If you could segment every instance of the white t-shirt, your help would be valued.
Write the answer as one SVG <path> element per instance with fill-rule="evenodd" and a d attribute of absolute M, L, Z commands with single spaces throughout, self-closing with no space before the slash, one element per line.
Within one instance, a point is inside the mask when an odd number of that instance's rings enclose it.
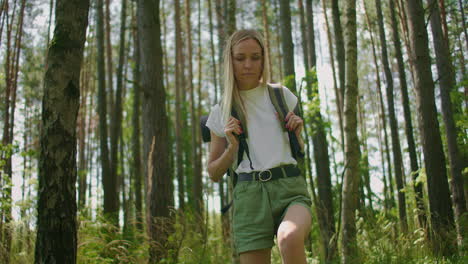
<path fill-rule="evenodd" d="M 260 171 L 287 164 L 297 164 L 296 160 L 292 156 L 287 132 L 280 127 L 280 125 L 285 125 L 285 121 L 280 123 L 276 115 L 276 111 L 270 99 L 267 87 L 265 85 L 261 85 L 256 88 L 240 92 L 246 111 L 247 125 L 248 135 L 247 142 L 252 163 L 254 170 L 250 169 L 250 163 L 245 152 L 242 161 L 236 169 L 237 161 L 234 162 L 233 167 L 237 173 L 247 173 L 252 171 Z M 225 137 L 224 128 L 225 124 L 222 121 L 221 107 L 217 104 L 212 109 L 208 118 L 206 125 L 215 134 L 220 137 Z M 297 97 L 286 87 L 273 84 L 270 86 L 282 87 L 287 104 L 290 112 L 294 109 L 297 103 Z"/>

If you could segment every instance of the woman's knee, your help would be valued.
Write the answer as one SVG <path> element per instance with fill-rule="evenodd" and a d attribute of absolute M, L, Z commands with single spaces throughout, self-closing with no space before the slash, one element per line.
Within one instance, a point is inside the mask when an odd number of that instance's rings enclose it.
<path fill-rule="evenodd" d="M 286 226 L 288 227 L 279 228 L 277 236 L 278 242 L 278 246 L 281 252 L 283 252 L 283 253 L 295 248 L 300 247 L 304 245 L 304 235 L 303 233 L 298 227 L 294 226 Z"/>

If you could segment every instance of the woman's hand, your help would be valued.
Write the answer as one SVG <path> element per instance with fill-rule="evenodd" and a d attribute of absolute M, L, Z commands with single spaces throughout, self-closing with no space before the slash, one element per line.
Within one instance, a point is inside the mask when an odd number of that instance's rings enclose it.
<path fill-rule="evenodd" d="M 235 135 L 239 135 L 243 133 L 243 131 L 240 125 L 241 125 L 240 121 L 233 117 L 230 117 L 226 125 L 225 124 L 224 132 L 229 145 L 235 148 L 236 149 L 238 149 L 239 144 L 239 140 L 237 136 Z"/>
<path fill-rule="evenodd" d="M 293 113 L 295 112 L 289 111 L 285 118 L 286 125 L 284 126 L 290 131 L 294 131 L 298 139 L 301 138 L 301 134 L 303 127 L 304 124 L 302 119 L 298 116 Z"/>

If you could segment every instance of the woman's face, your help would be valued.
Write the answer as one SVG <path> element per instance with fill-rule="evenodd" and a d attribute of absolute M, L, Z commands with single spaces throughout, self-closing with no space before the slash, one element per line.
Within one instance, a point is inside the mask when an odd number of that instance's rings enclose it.
<path fill-rule="evenodd" d="M 263 68 L 263 62 L 262 51 L 261 47 L 256 40 L 252 39 L 247 39 L 240 42 L 232 48 L 232 54 L 234 72 L 234 75 L 238 85 L 239 89 L 249 89 L 257 87 L 262 74 Z"/>

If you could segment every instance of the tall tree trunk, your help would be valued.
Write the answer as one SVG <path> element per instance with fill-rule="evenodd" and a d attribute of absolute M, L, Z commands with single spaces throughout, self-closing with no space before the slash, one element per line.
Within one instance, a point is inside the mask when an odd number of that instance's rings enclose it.
<path fill-rule="evenodd" d="M 137 229 L 141 232 L 143 229 L 143 217 L 144 213 L 142 209 L 143 202 L 142 195 L 142 165 L 140 136 L 141 126 L 140 120 L 141 112 L 141 93 L 140 70 L 141 61 L 140 54 L 140 47 L 138 28 L 136 24 L 135 25 L 133 36 L 133 58 L 134 62 L 133 75 L 134 78 L 133 83 L 133 99 L 134 97 L 132 108 L 133 108 L 132 125 L 133 128 L 132 133 L 132 152 L 133 180 L 135 196 L 136 224 Z"/>
<path fill-rule="evenodd" d="M 176 159 L 176 174 L 178 185 L 178 194 L 179 208 L 184 209 L 185 205 L 185 184 L 183 166 L 183 150 L 182 133 L 183 129 L 182 116 L 182 96 L 184 84 L 184 71 L 182 53 L 183 53 L 182 40 L 182 31 L 180 23 L 180 4 L 179 0 L 175 0 L 175 11 L 174 15 L 175 25 L 175 50 L 176 48 L 175 73 L 176 84 L 175 87 L 175 110 L 176 114 L 175 121 Z"/>
<path fill-rule="evenodd" d="M 394 198 L 394 193 L 392 181 L 392 176 L 391 163 L 390 152 L 388 142 L 387 127 L 385 109 L 382 93 L 380 75 L 379 65 L 377 61 L 377 57 L 371 21 L 370 21 L 367 8 L 365 2 L 363 2 L 365 11 L 366 20 L 368 27 L 370 35 L 371 43 L 373 58 L 375 69 L 376 82 L 380 108 L 379 107 L 380 114 L 379 112 L 380 119 L 382 122 L 382 126 L 384 134 L 384 138 L 383 139 L 385 147 L 385 155 L 387 162 L 388 180 L 388 184 L 385 184 L 384 193 L 384 204 L 385 208 L 391 208 L 395 205 Z M 387 197 L 389 200 L 388 202 Z"/>
<path fill-rule="evenodd" d="M 215 90 L 214 93 L 215 97 L 215 101 L 217 104 L 218 100 L 218 90 L 217 67 L 215 59 L 216 58 L 214 45 L 213 36 L 213 22 L 212 13 L 213 13 L 211 0 L 208 0 L 208 8 L 209 24 L 210 40 L 211 60 L 211 67 L 213 70 L 213 82 Z"/>
<path fill-rule="evenodd" d="M 104 208 L 103 212 L 105 217 L 109 219 L 114 225 L 118 226 L 118 208 L 115 207 L 116 203 L 114 202 L 119 198 L 114 196 L 117 194 L 114 188 L 115 179 L 112 178 L 110 166 L 108 140 L 107 115 L 107 98 L 105 78 L 104 47 L 103 4 L 103 0 L 97 0 L 96 8 L 97 8 L 97 53 L 97 59 L 98 91 L 98 103 L 99 125 L 100 145 L 101 167 L 102 183 L 104 191 Z"/>
<path fill-rule="evenodd" d="M 434 253 L 449 256 L 453 254 L 454 248 L 454 240 L 451 235 L 454 227 L 454 221 L 446 171 L 446 167 L 438 121 L 434 95 L 434 83 L 432 78 L 430 58 L 428 44 L 428 36 L 426 31 L 422 1 L 406 1 L 405 6 L 407 11 L 411 50 L 409 54 L 414 66 L 415 85 L 417 106 L 419 115 L 418 121 L 423 149 L 425 166 L 427 178 L 429 201 L 433 236 L 431 236 Z"/>
<path fill-rule="evenodd" d="M 392 142 L 393 164 L 395 172 L 395 178 L 397 186 L 397 193 L 399 214 L 400 226 L 402 232 L 407 233 L 408 227 L 406 213 L 406 202 L 403 183 L 404 172 L 398 128 L 396 117 L 394 104 L 393 83 L 393 78 L 390 67 L 387 51 L 387 45 L 383 17 L 380 0 L 375 0 L 380 41 L 382 61 L 383 66 L 386 79 L 386 91 L 388 110 Z"/>
<path fill-rule="evenodd" d="M 14 128 L 17 90 L 18 83 L 19 61 L 23 31 L 23 25 L 26 1 L 22 0 L 20 5 L 20 9 L 18 12 L 18 19 L 16 25 L 16 30 L 14 40 L 14 46 L 11 47 L 10 41 L 14 23 L 14 17 L 16 10 L 16 2 L 15 0 L 11 21 L 7 23 L 8 29 L 8 34 L 7 53 L 11 54 L 9 58 L 7 58 L 5 66 L 6 83 L 7 85 L 6 90 L 8 96 L 4 99 L 7 101 L 6 108 L 6 114 L 10 117 L 5 117 L 5 123 L 8 123 L 4 128 L 2 142 L 4 146 L 12 145 L 14 137 L 13 132 Z M 4 260 L 6 264 L 10 263 L 10 254 L 12 242 L 13 231 L 12 220 L 12 209 L 13 205 L 12 200 L 12 189 L 13 183 L 12 158 L 13 152 L 9 150 L 5 153 L 1 153 L 0 159 L 5 162 L 3 169 L 6 177 L 4 190 L 2 196 L 4 203 L 5 213 L 3 222 L 0 226 L 0 234 L 3 230 L 3 240 L 0 240 L 4 248 Z M 0 252 L 0 261 L 1 259 L 2 252 Z M 13 53 L 9 52 L 12 48 Z M 2 231 L 2 225 L 5 225 Z M 1 182 L 1 175 L 0 177 L 0 184 Z M 0 214 L 1 219 L 2 214 Z"/>
<path fill-rule="evenodd" d="M 331 262 L 335 255 L 336 246 L 334 218 L 334 212 L 331 187 L 331 180 L 330 165 L 328 151 L 328 143 L 326 137 L 322 116 L 319 109 L 315 109 L 311 120 L 313 129 L 312 136 L 314 158 L 317 177 L 318 193 L 318 200 L 317 209 L 323 246 L 324 250 L 324 256 L 327 262 Z M 315 55 L 315 45 L 309 45 L 309 42 L 315 42 L 315 38 L 313 34 L 313 29 L 306 30 L 306 25 L 304 17 L 304 9 L 302 0 L 298 0 L 301 19 L 302 43 L 304 54 L 304 63 L 307 71 L 306 76 L 308 101 L 315 101 L 320 108 L 320 102 L 318 86 L 318 82 L 315 71 L 316 64 Z M 313 27 L 312 18 L 308 17 L 307 27 Z M 310 60 L 309 53 L 313 53 L 313 60 Z M 311 46 L 314 50 L 308 50 Z M 312 31 L 311 35 L 306 33 Z"/>
<path fill-rule="evenodd" d="M 340 130 L 340 144 L 344 150 L 344 137 L 343 116 L 343 110 L 341 102 L 343 99 L 340 92 L 339 88 L 337 84 L 336 75 L 335 58 L 331 34 L 330 29 L 330 25 L 327 13 L 326 0 L 322 0 L 322 7 L 325 20 L 328 44 L 329 54 L 333 77 L 333 84 L 335 96 L 335 101 L 338 114 L 338 122 Z"/>
<path fill-rule="evenodd" d="M 76 263 L 77 250 L 76 195 L 76 124 L 79 107 L 80 86 L 79 79 L 88 19 L 89 1 L 67 0 L 68 1 L 58 0 L 56 7 L 56 25 L 53 40 L 48 53 L 48 66 L 44 79 L 44 92 L 42 108 L 42 120 L 40 141 L 38 207 L 37 235 L 35 253 L 35 263 Z"/>
<path fill-rule="evenodd" d="M 196 110 L 195 112 L 196 105 L 194 96 L 193 73 L 192 57 L 193 53 L 192 47 L 191 20 L 191 11 L 190 0 L 185 0 L 185 15 L 186 37 L 188 53 L 188 83 L 190 106 L 191 135 L 191 152 L 190 159 L 194 166 L 192 172 L 192 187 L 193 201 L 192 207 L 199 216 L 202 216 L 201 211 L 202 206 L 201 179 L 201 174 L 198 174 L 199 170 L 197 162 L 197 147 L 196 130 L 198 127 L 196 121 Z"/>
<path fill-rule="evenodd" d="M 316 66 L 316 61 L 315 40 L 314 20 L 313 7 L 313 0 L 306 0 L 306 11 L 307 23 L 308 51 L 308 59 L 310 67 L 312 67 Z"/>
<path fill-rule="evenodd" d="M 356 11 L 356 0 L 346 0 L 346 19 L 345 33 L 346 39 L 346 80 L 344 114 L 345 112 L 345 165 L 346 168 L 343 185 L 343 194 L 341 218 L 343 223 L 341 244 L 342 252 L 342 263 L 359 263 L 358 258 L 356 234 L 355 210 L 357 209 L 360 178 L 359 171 L 359 162 L 360 158 L 359 141 L 357 134 L 357 116 L 356 111 L 358 91 L 357 60 Z"/>
<path fill-rule="evenodd" d="M 279 76 L 277 77 L 278 79 L 283 78 L 284 74 L 282 73 L 284 72 L 283 65 L 283 56 L 281 46 L 281 35 L 282 34 L 278 33 L 276 35 L 276 48 L 278 55 L 278 62 L 277 66 L 279 71 Z M 273 0 L 273 4 L 274 12 L 275 15 L 280 16 L 280 13 L 278 9 L 279 1 L 281 0 Z M 275 19 L 275 22 L 276 32 L 281 32 L 280 25 L 280 19 Z"/>
<path fill-rule="evenodd" d="M 84 59 L 83 66 L 81 73 L 81 92 L 80 90 L 81 98 L 80 107 L 78 115 L 78 177 L 78 209 L 81 210 L 85 208 L 86 200 L 86 188 L 87 186 L 86 181 L 87 177 L 86 166 L 86 146 L 85 148 L 86 140 L 86 125 L 87 103 L 87 95 L 89 88 L 89 67 L 88 60 L 90 56 L 87 54 Z"/>
<path fill-rule="evenodd" d="M 119 185 L 121 181 L 119 179 L 123 174 L 119 176 L 117 171 L 119 166 L 118 155 L 119 141 L 122 125 L 122 99 L 123 77 L 125 50 L 126 14 L 127 4 L 126 0 L 122 0 L 121 7 L 121 14 L 119 54 L 119 59 L 117 73 L 117 82 L 114 105 L 111 117 L 110 142 L 110 171 L 112 180 L 112 192 L 116 193 L 112 195 L 116 198 L 113 205 L 117 212 L 119 211 Z"/>
<path fill-rule="evenodd" d="M 467 28 L 465 20 L 464 9 L 463 1 L 462 0 L 458 0 L 458 3 L 461 14 L 461 17 L 463 28 L 464 33 L 465 37 L 465 42 L 466 46 L 464 47 L 468 47 L 468 37 Z M 466 2 L 465 3 L 466 5 Z"/>
<path fill-rule="evenodd" d="M 226 22 L 225 27 L 226 27 L 225 31 L 227 35 L 228 36 L 229 36 L 235 32 L 237 27 L 236 24 L 236 0 L 224 0 L 225 4 L 225 8 L 224 9 Z"/>
<path fill-rule="evenodd" d="M 358 119 L 359 125 L 361 132 L 361 144 L 363 149 L 361 159 L 362 165 L 363 167 L 361 168 L 362 174 L 363 184 L 366 190 L 367 195 L 363 198 L 367 198 L 369 207 L 372 213 L 374 209 L 373 208 L 372 199 L 373 193 L 371 189 L 370 180 L 369 154 L 368 147 L 368 133 L 366 127 L 366 117 L 365 108 L 362 104 L 361 96 L 358 96 L 357 101 L 358 99 Z"/>
<path fill-rule="evenodd" d="M 280 12 L 281 34 L 281 45 L 283 57 L 283 63 L 284 73 L 283 77 L 285 81 L 285 86 L 289 88 L 294 94 L 297 94 L 296 87 L 295 78 L 294 55 L 294 47 L 292 39 L 291 21 L 290 2 L 289 0 L 280 0 Z"/>
<path fill-rule="evenodd" d="M 336 52 L 336 60 L 338 63 L 339 83 L 340 95 L 339 100 L 342 114 L 343 112 L 344 105 L 345 85 L 345 55 L 346 57 L 345 50 L 345 46 L 343 36 L 343 34 L 340 17 L 341 17 L 338 2 L 338 0 L 331 0 L 332 16 Z M 344 144 L 343 149 L 344 151 Z"/>
<path fill-rule="evenodd" d="M 114 109 L 114 100 L 113 77 L 113 71 L 112 54 L 111 33 L 112 31 L 110 23 L 111 19 L 110 10 L 110 0 L 105 0 L 105 8 L 104 12 L 105 18 L 103 18 L 105 23 L 104 27 L 105 31 L 105 40 L 106 62 L 107 66 L 106 68 L 107 72 L 106 76 L 107 78 L 107 82 L 108 102 L 108 109 Z"/>
<path fill-rule="evenodd" d="M 147 223 L 150 240 L 149 257 L 149 263 L 156 263 L 166 256 L 168 251 L 167 245 L 169 236 L 173 229 L 173 220 L 170 214 L 170 209 L 174 203 L 172 195 L 173 191 L 170 162 L 168 155 L 170 147 L 168 125 L 168 119 L 166 111 L 166 94 L 163 82 L 161 35 L 159 15 L 159 0 L 138 0 L 138 24 L 140 43 L 140 54 L 146 54 L 141 59 L 141 80 L 143 95 L 143 134 L 144 156 L 146 161 L 145 174 L 148 178 L 148 216 Z"/>
<path fill-rule="evenodd" d="M 451 92 L 456 86 L 455 74 L 452 62 L 448 40 L 443 36 L 442 26 L 439 9 L 437 1 L 431 0 L 427 0 L 430 7 L 430 18 L 433 40 L 435 51 L 438 76 L 440 92 L 443 120 L 444 119 L 451 176 L 452 176 L 451 183 L 452 198 L 454 206 L 455 212 L 457 232 L 459 237 L 459 243 L 462 244 L 463 239 L 466 235 L 468 220 L 468 215 L 464 215 L 467 211 L 464 194 L 464 186 L 462 172 L 463 167 L 461 154 L 458 148 L 457 135 L 464 132 L 458 130 L 455 124 L 454 117 L 454 111 L 451 99 Z"/>
<path fill-rule="evenodd" d="M 419 167 L 416 155 L 415 141 L 413 134 L 413 129 L 407 83 L 405 70 L 398 28 L 398 23 L 396 17 L 394 0 L 389 0 L 389 8 L 391 17 L 392 37 L 395 48 L 395 54 L 397 61 L 401 92 L 405 123 L 405 132 L 407 140 L 409 156 L 410 156 L 411 175 L 413 176 L 415 194 L 416 205 L 418 209 L 417 213 L 419 224 L 422 228 L 426 226 L 425 208 L 423 198 L 422 184 L 416 184 L 416 180 L 419 174 Z"/>
<path fill-rule="evenodd" d="M 270 71 L 270 77 L 269 75 L 270 80 L 273 80 L 272 59 L 271 53 L 270 50 L 270 35 L 269 31 L 268 14 L 266 0 L 262 0 L 262 14 L 263 28 L 265 40 L 265 57 L 267 58 Z"/>
<path fill-rule="evenodd" d="M 201 15 L 202 11 L 201 4 L 201 0 L 198 0 L 198 28 L 197 32 L 198 36 L 198 75 L 197 96 L 196 109 L 194 106 L 194 117 L 193 119 L 194 133 L 193 137 L 196 139 L 194 146 L 196 149 L 196 156 L 194 161 L 195 163 L 195 175 L 193 184 L 193 191 L 196 211 L 199 213 L 201 219 L 200 223 L 204 222 L 203 218 L 204 214 L 203 213 L 205 205 L 203 199 L 203 189 L 202 166 L 202 147 L 201 132 L 199 128 L 200 119 L 201 115 L 201 96 L 202 98 L 201 89 L 203 77 L 203 66 L 202 62 L 203 58 L 202 53 L 202 41 L 201 34 L 202 28 Z M 202 231 L 206 233 L 206 230 Z"/>

